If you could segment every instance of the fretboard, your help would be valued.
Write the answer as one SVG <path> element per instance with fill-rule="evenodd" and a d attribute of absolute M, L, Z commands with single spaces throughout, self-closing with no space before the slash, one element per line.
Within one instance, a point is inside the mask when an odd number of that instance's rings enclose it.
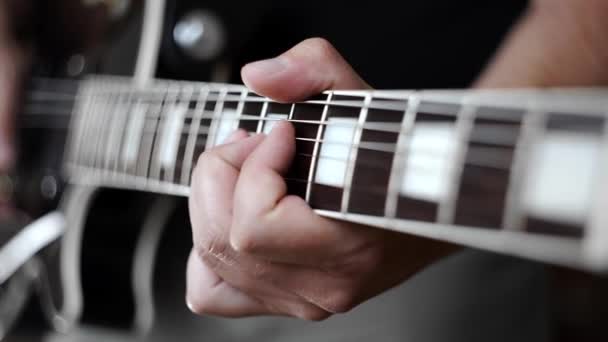
<path fill-rule="evenodd" d="M 608 192 L 606 116 L 608 90 L 486 91 L 329 91 L 307 101 L 291 104 L 278 103 L 254 94 L 242 86 L 185 82 L 157 81 L 144 89 L 135 89 L 125 80 L 110 78 L 94 78 L 81 83 L 72 117 L 66 164 L 71 181 L 75 183 L 125 188 L 188 196 L 192 170 L 202 152 L 222 143 L 231 132 L 239 128 L 255 133 L 267 133 L 278 120 L 288 120 L 294 125 L 296 133 L 296 152 L 291 169 L 285 176 L 290 193 L 301 196 L 321 215 L 448 241 L 475 247 L 573 266 L 600 269 L 608 267 L 608 234 L 603 206 Z"/>

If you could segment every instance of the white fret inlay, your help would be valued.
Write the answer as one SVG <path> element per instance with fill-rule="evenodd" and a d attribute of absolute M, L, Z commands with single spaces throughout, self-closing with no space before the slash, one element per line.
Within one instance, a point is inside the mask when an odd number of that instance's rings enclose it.
<path fill-rule="evenodd" d="M 132 111 L 131 111 L 125 138 L 126 139 L 122 153 L 122 160 L 125 165 L 134 165 L 137 161 L 139 148 L 143 134 L 144 125 L 145 123 L 145 117 L 148 109 L 148 105 L 138 101 L 133 107 Z"/>
<path fill-rule="evenodd" d="M 352 118 L 330 117 L 327 121 L 317 163 L 315 178 L 315 183 L 338 187 L 342 187 L 344 184 L 348 161 L 347 160 L 356 131 L 358 120 L 357 118 Z"/>
<path fill-rule="evenodd" d="M 188 110 L 187 104 L 178 104 L 169 108 L 164 114 L 167 115 L 164 128 L 162 133 L 160 149 L 158 157 L 159 157 L 159 164 L 164 168 L 170 168 L 174 167 L 179 143 L 184 123 L 184 117 Z"/>
<path fill-rule="evenodd" d="M 219 118 L 219 123 L 216 134 L 215 139 L 215 146 L 222 144 L 228 137 L 231 133 L 237 129 L 237 122 L 238 124 L 237 115 L 237 111 L 229 109 L 228 110 L 224 110 Z"/>
<path fill-rule="evenodd" d="M 281 120 L 285 120 L 288 118 L 288 114 L 267 113 L 264 119 L 262 133 L 266 134 L 270 133 L 275 124 Z"/>
<path fill-rule="evenodd" d="M 449 169 L 455 153 L 455 127 L 453 123 L 425 123 L 421 122 L 414 125 L 408 148 L 408 157 L 405 163 L 405 171 L 402 179 L 400 193 L 408 197 L 435 202 L 443 200 L 448 195 L 449 187 Z"/>
<path fill-rule="evenodd" d="M 530 215 L 550 221 L 565 222 L 576 224 L 584 223 L 590 211 L 594 186 L 595 172 L 598 168 L 601 146 L 600 137 L 592 135 L 560 132 L 546 132 L 531 148 L 530 158 L 524 183 L 522 196 L 523 208 Z"/>

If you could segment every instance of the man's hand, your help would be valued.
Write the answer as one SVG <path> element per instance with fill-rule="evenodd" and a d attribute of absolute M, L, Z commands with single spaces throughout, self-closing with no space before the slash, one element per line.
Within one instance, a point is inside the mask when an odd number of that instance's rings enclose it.
<path fill-rule="evenodd" d="M 195 313 L 237 317 L 252 315 L 286 315 L 312 320 L 324 319 L 334 313 L 347 311 L 363 301 L 400 283 L 418 270 L 453 250 L 449 245 L 397 233 L 323 218 L 315 214 L 303 199 L 287 194 L 283 176 L 289 166 L 295 151 L 294 129 L 288 122 L 276 124 L 271 134 L 249 136 L 243 131 L 234 132 L 227 143 L 202 154 L 193 175 L 192 194 L 189 201 L 194 245 L 187 267 L 187 303 Z M 258 93 L 280 101 L 297 101 L 328 89 L 369 88 L 329 43 L 320 39 L 309 39 L 276 58 L 246 65 L 241 72 L 245 84 Z"/>

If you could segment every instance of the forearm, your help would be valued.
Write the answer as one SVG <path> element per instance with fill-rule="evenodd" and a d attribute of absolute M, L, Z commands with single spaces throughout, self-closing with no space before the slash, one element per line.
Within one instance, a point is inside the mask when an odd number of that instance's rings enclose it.
<path fill-rule="evenodd" d="M 608 0 L 539 0 L 533 2 L 509 35 L 474 86 L 479 87 L 524 87 L 608 85 Z"/>

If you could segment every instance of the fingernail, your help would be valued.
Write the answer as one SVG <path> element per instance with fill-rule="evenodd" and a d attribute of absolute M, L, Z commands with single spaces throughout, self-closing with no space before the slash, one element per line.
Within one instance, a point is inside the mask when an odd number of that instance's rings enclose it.
<path fill-rule="evenodd" d="M 193 305 L 190 301 L 188 297 L 187 295 L 185 300 L 187 308 L 193 313 L 196 313 L 195 309 Z"/>
<path fill-rule="evenodd" d="M 277 58 L 268 59 L 255 62 L 247 64 L 245 68 L 249 70 L 246 72 L 253 72 L 267 77 L 281 72 L 286 69 L 287 63 L 284 58 L 276 57 Z"/>

